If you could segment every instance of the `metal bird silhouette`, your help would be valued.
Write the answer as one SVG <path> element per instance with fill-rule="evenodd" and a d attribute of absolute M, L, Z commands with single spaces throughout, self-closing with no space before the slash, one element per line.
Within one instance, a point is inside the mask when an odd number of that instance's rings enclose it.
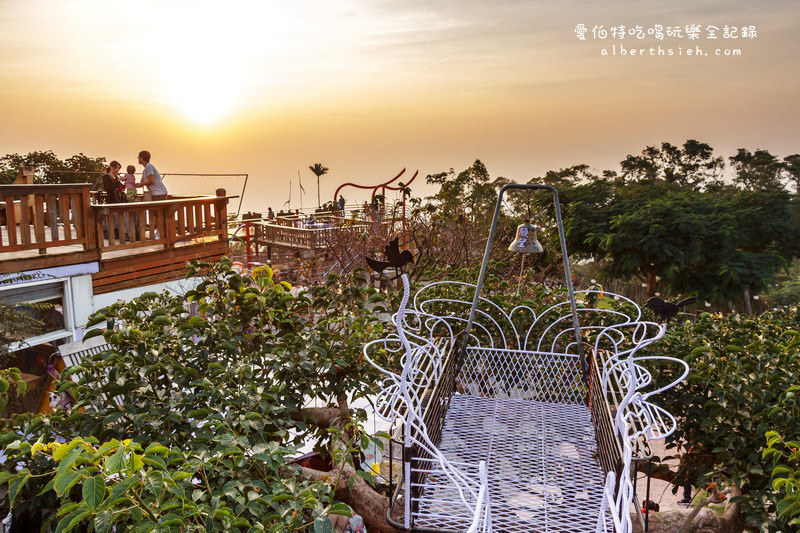
<path fill-rule="evenodd" d="M 364 256 L 367 263 L 376 273 L 381 273 L 387 268 L 392 268 L 396 269 L 398 278 L 402 273 L 404 266 L 414 261 L 413 254 L 408 250 L 399 250 L 399 236 L 388 243 L 384 248 L 384 254 L 387 260 L 383 261 Z"/>
<path fill-rule="evenodd" d="M 683 300 L 677 303 L 668 302 L 659 297 L 652 297 L 645 303 L 645 307 L 651 309 L 655 314 L 666 322 L 677 315 L 680 309 L 696 302 L 696 298 L 691 297 Z"/>

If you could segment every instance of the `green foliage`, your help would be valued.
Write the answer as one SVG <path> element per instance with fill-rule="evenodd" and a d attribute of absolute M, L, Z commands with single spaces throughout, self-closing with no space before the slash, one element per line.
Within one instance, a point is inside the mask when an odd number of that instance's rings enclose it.
<path fill-rule="evenodd" d="M 439 186 L 438 193 L 423 200 L 416 199 L 412 200 L 411 220 L 409 224 L 411 238 L 417 251 L 412 279 L 430 278 L 428 271 L 456 268 L 472 268 L 480 264 L 500 188 L 511 181 L 502 177 L 491 178 L 487 169 L 480 160 L 476 160 L 470 167 L 458 173 L 453 170 L 427 176 L 426 183 Z M 505 212 L 501 212 L 496 239 L 492 251 L 492 258 L 502 261 L 512 255 L 506 249 L 513 236 L 512 230 L 519 222 L 510 219 Z"/>
<path fill-rule="evenodd" d="M 352 465 L 363 443 L 370 440 L 359 427 L 365 413 L 347 406 L 355 397 L 375 391 L 378 381 L 368 366 L 360 363 L 360 351 L 366 339 L 380 336 L 383 326 L 373 312 L 382 310 L 382 296 L 367 286 L 361 270 L 346 279 L 331 275 L 325 285 L 294 295 L 287 283 L 276 283 L 268 266 L 256 270 L 251 277 L 239 275 L 226 258 L 215 264 L 193 263 L 189 275 L 202 274 L 202 281 L 182 298 L 166 293 L 147 293 L 129 302 L 118 302 L 91 317 L 88 337 L 103 334 L 111 348 L 67 369 L 57 390 L 69 390 L 78 400 L 72 412 L 17 419 L 3 437 L 9 464 L 24 464 L 24 470 L 4 474 L 15 515 L 38 510 L 64 528 L 89 523 L 145 530 L 289 531 L 325 522 L 327 513 L 342 513 L 342 504 L 335 502 L 336 480 L 350 477 L 339 465 Z M 303 477 L 289 462 L 299 444 L 312 439 L 334 467 L 336 479 Z M 337 410 L 326 420 L 313 419 L 302 410 L 312 397 Z M 56 437 L 66 438 L 70 443 L 56 447 Z"/>
<path fill-rule="evenodd" d="M 627 156 L 620 164 L 620 171 L 606 170 L 599 173 L 582 163 L 534 178 L 530 183 L 547 183 L 558 188 L 569 252 L 578 258 L 596 261 L 602 281 L 646 282 L 648 296 L 658 291 L 674 294 L 691 294 L 729 309 L 747 295 L 761 292 L 773 283 L 777 273 L 800 254 L 800 176 L 800 154 L 788 155 L 782 161 L 767 151 L 741 149 L 730 158 L 727 178 L 724 158 L 715 154 L 711 145 L 691 139 L 679 146 L 667 142 L 645 148 L 640 154 Z M 510 180 L 500 177 L 492 179 L 480 160 L 458 174 L 453 170 L 427 176 L 427 183 L 440 186 L 437 194 L 415 204 L 411 234 L 419 252 L 418 271 L 461 266 L 470 267 L 480 260 L 499 188 Z M 559 278 L 560 249 L 551 196 L 538 193 L 532 195 L 532 222 L 543 229 L 538 235 L 546 253 L 528 258 L 528 266 L 539 280 Z M 514 227 L 527 217 L 527 195 L 514 193 L 506 199 L 491 258 L 511 265 L 512 259 L 505 251 Z M 786 182 L 794 183 L 794 192 L 783 186 Z"/>
<path fill-rule="evenodd" d="M 284 464 L 284 451 L 274 444 L 250 448 L 238 442 L 203 453 L 188 452 L 176 447 L 170 449 L 155 442 L 144 448 L 136 441 L 111 439 L 100 444 L 93 438 L 76 438 L 67 443 L 15 443 L 23 453 L 42 457 L 50 469 L 37 475 L 25 468 L 14 474 L 4 474 L 9 486 L 9 501 L 13 505 L 25 486 L 35 476 L 51 477 L 45 490 L 52 490 L 59 499 L 59 508 L 47 520 L 59 532 L 67 532 L 83 525 L 92 527 L 97 531 L 111 531 L 113 527 L 134 531 L 283 531 L 300 529 L 338 509 L 322 501 L 330 501 L 330 489 L 325 483 L 303 484 L 291 479 L 235 477 L 249 468 L 263 469 L 270 464 Z"/>
<path fill-rule="evenodd" d="M 679 445 L 689 452 L 683 455 L 683 466 L 676 481 L 679 485 L 688 479 L 699 487 L 715 480 L 721 487 L 734 482 L 743 494 L 738 498 L 746 521 L 756 527 L 773 531 L 786 530 L 786 520 L 774 517 L 779 499 L 772 487 L 770 473 L 762 461 L 763 435 L 770 430 L 789 435 L 800 435 L 800 407 L 796 399 L 800 389 L 800 314 L 796 309 L 783 312 L 769 312 L 755 318 L 734 314 L 723 316 L 701 313 L 695 321 L 671 326 L 664 338 L 649 349 L 651 353 L 683 357 L 691 367 L 691 373 L 686 381 L 659 396 L 659 403 L 678 416 L 678 429 L 671 438 L 670 447 Z M 664 367 L 653 373 L 660 379 L 672 379 L 671 369 Z"/>
<path fill-rule="evenodd" d="M 27 391 L 27 384 L 22 378 L 22 374 L 19 368 L 12 367 L 0 369 L 0 411 L 4 410 L 14 398 L 18 398 L 25 395 Z"/>
<path fill-rule="evenodd" d="M 719 303 L 740 300 L 745 291 L 759 292 L 772 283 L 778 271 L 800 254 L 799 201 L 780 185 L 781 165 L 774 167 L 774 157 L 737 155 L 735 166 L 740 186 L 726 185 L 718 179 L 721 161 L 714 157 L 709 146 L 689 140 L 681 150 L 665 143 L 661 148 L 648 147 L 641 156 L 629 156 L 622 164 L 622 175 L 607 171 L 603 176 L 591 175 L 583 165 L 548 174 L 544 180 L 559 187 L 563 207 L 568 249 L 579 257 L 595 259 L 601 266 L 601 273 L 608 280 L 638 278 L 647 282 L 649 295 L 655 294 L 659 282 L 673 294 L 688 293 Z M 551 204 L 547 198 L 539 202 L 539 212 L 547 212 Z"/>
<path fill-rule="evenodd" d="M 765 295 L 767 303 L 770 307 L 781 306 L 800 306 L 800 261 L 794 261 L 792 265 L 787 269 L 786 274 Z"/>
<path fill-rule="evenodd" d="M 35 168 L 35 183 L 78 183 L 95 182 L 99 176 L 98 172 L 104 171 L 106 165 L 104 157 L 92 158 L 81 153 L 62 160 L 51 151 L 36 151 L 23 155 L 15 153 L 6 155 L 0 158 L 0 184 L 12 183 L 17 176 L 21 167 L 30 166 Z"/>
<path fill-rule="evenodd" d="M 640 155 L 630 155 L 621 162 L 622 176 L 637 181 L 641 180 L 650 182 L 660 180 L 685 186 L 697 186 L 703 183 L 716 181 L 721 175 L 724 166 L 722 158 L 713 156 L 713 149 L 707 144 L 690 139 L 686 141 L 682 147 L 677 147 L 666 141 L 659 146 L 647 146 Z"/>
<path fill-rule="evenodd" d="M 439 191 L 433 196 L 428 199 L 431 206 L 435 208 L 440 216 L 455 219 L 460 215 L 465 215 L 473 223 L 480 221 L 482 227 L 488 228 L 497 199 L 497 194 L 502 185 L 511 182 L 504 178 L 496 178 L 492 180 L 485 166 L 480 160 L 476 160 L 473 165 L 458 174 L 452 169 L 446 172 L 427 176 L 426 180 L 428 184 L 439 185 Z"/>
<path fill-rule="evenodd" d="M 795 193 L 800 195 L 800 154 L 794 154 L 788 156 L 783 159 L 784 169 L 785 174 L 789 181 L 794 185 Z"/>
<path fill-rule="evenodd" d="M 783 496 L 776 505 L 777 518 L 788 522 L 789 526 L 800 526 L 800 444 L 797 440 L 787 441 L 778 433 L 774 431 L 767 431 L 766 436 L 768 447 L 762 452 L 762 456 L 767 466 L 772 466 L 772 489 Z"/>
<path fill-rule="evenodd" d="M 796 306 L 800 305 L 800 278 L 794 278 L 787 281 L 774 290 L 769 292 L 767 296 L 769 303 L 773 305 L 790 306 Z"/>
<path fill-rule="evenodd" d="M 728 158 L 736 171 L 735 180 L 745 188 L 751 190 L 782 189 L 781 174 L 784 167 L 777 157 L 765 150 L 757 150 L 753 152 L 740 148 L 735 156 Z"/>

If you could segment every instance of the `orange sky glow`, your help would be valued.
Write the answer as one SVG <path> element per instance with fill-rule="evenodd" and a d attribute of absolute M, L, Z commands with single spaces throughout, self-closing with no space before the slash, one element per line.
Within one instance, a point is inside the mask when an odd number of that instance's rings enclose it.
<path fill-rule="evenodd" d="M 315 180 L 306 167 L 318 161 L 332 169 L 322 180 L 323 200 L 343 181 L 372 182 L 390 177 L 403 167 L 425 174 L 466 167 L 480 157 L 493 175 L 527 179 L 551 170 L 583 162 L 599 169 L 615 167 L 624 156 L 661 141 L 704 140 L 727 157 L 739 147 L 765 148 L 780 156 L 800 152 L 800 3 L 792 0 L 749 2 L 735 0 L 607 1 L 339 1 L 75 1 L 0 0 L 0 154 L 51 149 L 63 157 L 79 152 L 132 164 L 139 149 L 151 150 L 156 167 L 165 172 L 248 172 L 251 176 L 244 209 L 279 208 L 288 197 L 289 181 L 294 180 L 293 207 L 298 207 L 297 170 L 303 177 L 306 207 L 316 203 Z M 741 57 L 601 57 L 600 50 L 613 44 L 636 46 L 636 40 L 578 41 L 574 28 L 584 25 L 756 25 L 758 37 L 733 41 L 663 41 L 662 46 L 740 47 Z M 238 194 L 240 180 L 191 182 L 176 180 L 170 186 L 174 192 L 211 192 L 220 185 Z M 431 192 L 419 182 L 416 193 Z"/>

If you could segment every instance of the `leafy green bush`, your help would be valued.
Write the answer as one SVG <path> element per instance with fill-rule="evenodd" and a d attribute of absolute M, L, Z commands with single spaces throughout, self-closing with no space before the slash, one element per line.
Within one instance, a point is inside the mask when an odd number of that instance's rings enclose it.
<path fill-rule="evenodd" d="M 39 513 L 60 532 L 90 522 L 100 531 L 112 526 L 149 530 L 288 531 L 312 528 L 320 532 L 329 526 L 328 513 L 350 514 L 343 500 L 356 508 L 368 520 L 384 519 L 376 509 L 387 499 L 371 487 L 372 477 L 358 470 L 359 452 L 372 440 L 361 428 L 366 413 L 349 406 L 356 397 L 373 392 L 378 382 L 373 371 L 359 360 L 364 340 L 380 335 L 384 327 L 373 311 L 381 308 L 383 297 L 367 285 L 359 271 L 346 279 L 331 275 L 325 284 L 294 296 L 287 284 L 274 282 L 270 268 L 257 269 L 251 278 L 239 275 L 225 259 L 217 264 L 192 264 L 189 275 L 206 271 L 201 282 L 184 296 L 149 293 L 128 302 L 119 302 L 94 315 L 89 324 L 102 326 L 86 335 L 103 334 L 111 348 L 66 370 L 58 390 L 69 390 L 78 400 L 71 412 L 15 418 L 1 437 L 8 458 L 2 479 L 9 487 L 7 503 L 20 523 Z M 289 464 L 299 445 L 311 440 L 331 465 L 330 473 Z M 305 407 L 311 398 L 321 399 L 323 407 Z"/>
<path fill-rule="evenodd" d="M 113 439 L 97 446 L 96 439 L 75 438 L 68 443 L 24 443 L 20 451 L 46 457 L 52 470 L 37 475 L 51 478 L 44 490 L 52 490 L 61 503 L 56 513 L 49 516 L 43 527 L 55 526 L 55 531 L 66 532 L 86 522 L 98 532 L 111 531 L 113 526 L 130 528 L 135 531 L 265 530 L 264 524 L 273 524 L 272 530 L 289 530 L 303 528 L 308 517 L 316 523 L 324 523 L 328 514 L 350 514 L 350 509 L 342 504 L 322 505 L 331 499 L 329 486 L 320 482 L 309 485 L 295 483 L 291 480 L 229 479 L 220 487 L 219 479 L 241 472 L 247 462 L 257 468 L 266 464 L 285 464 L 284 451 L 275 446 L 239 447 L 235 445 L 206 454 L 188 453 L 152 443 L 145 449 L 128 439 L 121 442 Z M 9 481 L 9 497 L 12 502 L 18 497 L 23 486 L 35 475 L 26 467 L 13 475 L 4 471 L 3 478 Z"/>
<path fill-rule="evenodd" d="M 678 416 L 678 427 L 668 446 L 682 449 L 682 467 L 675 481 L 679 484 L 689 481 L 700 487 L 715 481 L 721 486 L 734 484 L 741 494 L 730 501 L 738 507 L 745 522 L 764 530 L 786 531 L 786 522 L 776 515 L 778 499 L 771 485 L 771 476 L 762 463 L 763 436 L 768 429 L 791 435 L 800 434 L 800 407 L 796 399 L 800 389 L 800 313 L 792 310 L 751 317 L 733 314 L 723 316 L 701 313 L 694 322 L 671 325 L 665 338 L 651 347 L 650 352 L 683 357 L 692 367 L 687 380 L 659 397 L 659 402 L 669 411 Z M 669 379 L 671 375 L 668 368 L 659 368 L 658 379 Z"/>
<path fill-rule="evenodd" d="M 800 306 L 800 261 L 794 261 L 787 269 L 785 276 L 773 287 L 767 292 L 766 297 L 767 301 L 770 306 Z"/>
<path fill-rule="evenodd" d="M 763 451 L 762 457 L 772 465 L 772 489 L 783 496 L 777 503 L 776 508 L 778 519 L 787 520 L 789 526 L 800 526 L 800 444 L 796 441 L 786 441 L 781 435 L 774 431 L 768 431 L 766 435 L 768 448 Z"/>

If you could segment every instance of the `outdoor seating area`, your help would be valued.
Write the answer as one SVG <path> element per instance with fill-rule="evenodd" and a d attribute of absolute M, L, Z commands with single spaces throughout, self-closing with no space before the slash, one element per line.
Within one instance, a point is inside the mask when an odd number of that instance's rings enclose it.
<path fill-rule="evenodd" d="M 129 287 L 137 281 L 161 281 L 183 277 L 186 261 L 197 258 L 218 258 L 226 252 L 228 243 L 227 205 L 230 198 L 222 189 L 217 196 L 180 197 L 157 201 L 110 204 L 95 204 L 91 202 L 90 184 L 0 185 L 0 269 L 0 274 L 92 262 L 99 262 L 99 271 L 94 278 L 99 292 Z M 136 268 L 131 269 L 133 256 L 142 260 Z"/>

